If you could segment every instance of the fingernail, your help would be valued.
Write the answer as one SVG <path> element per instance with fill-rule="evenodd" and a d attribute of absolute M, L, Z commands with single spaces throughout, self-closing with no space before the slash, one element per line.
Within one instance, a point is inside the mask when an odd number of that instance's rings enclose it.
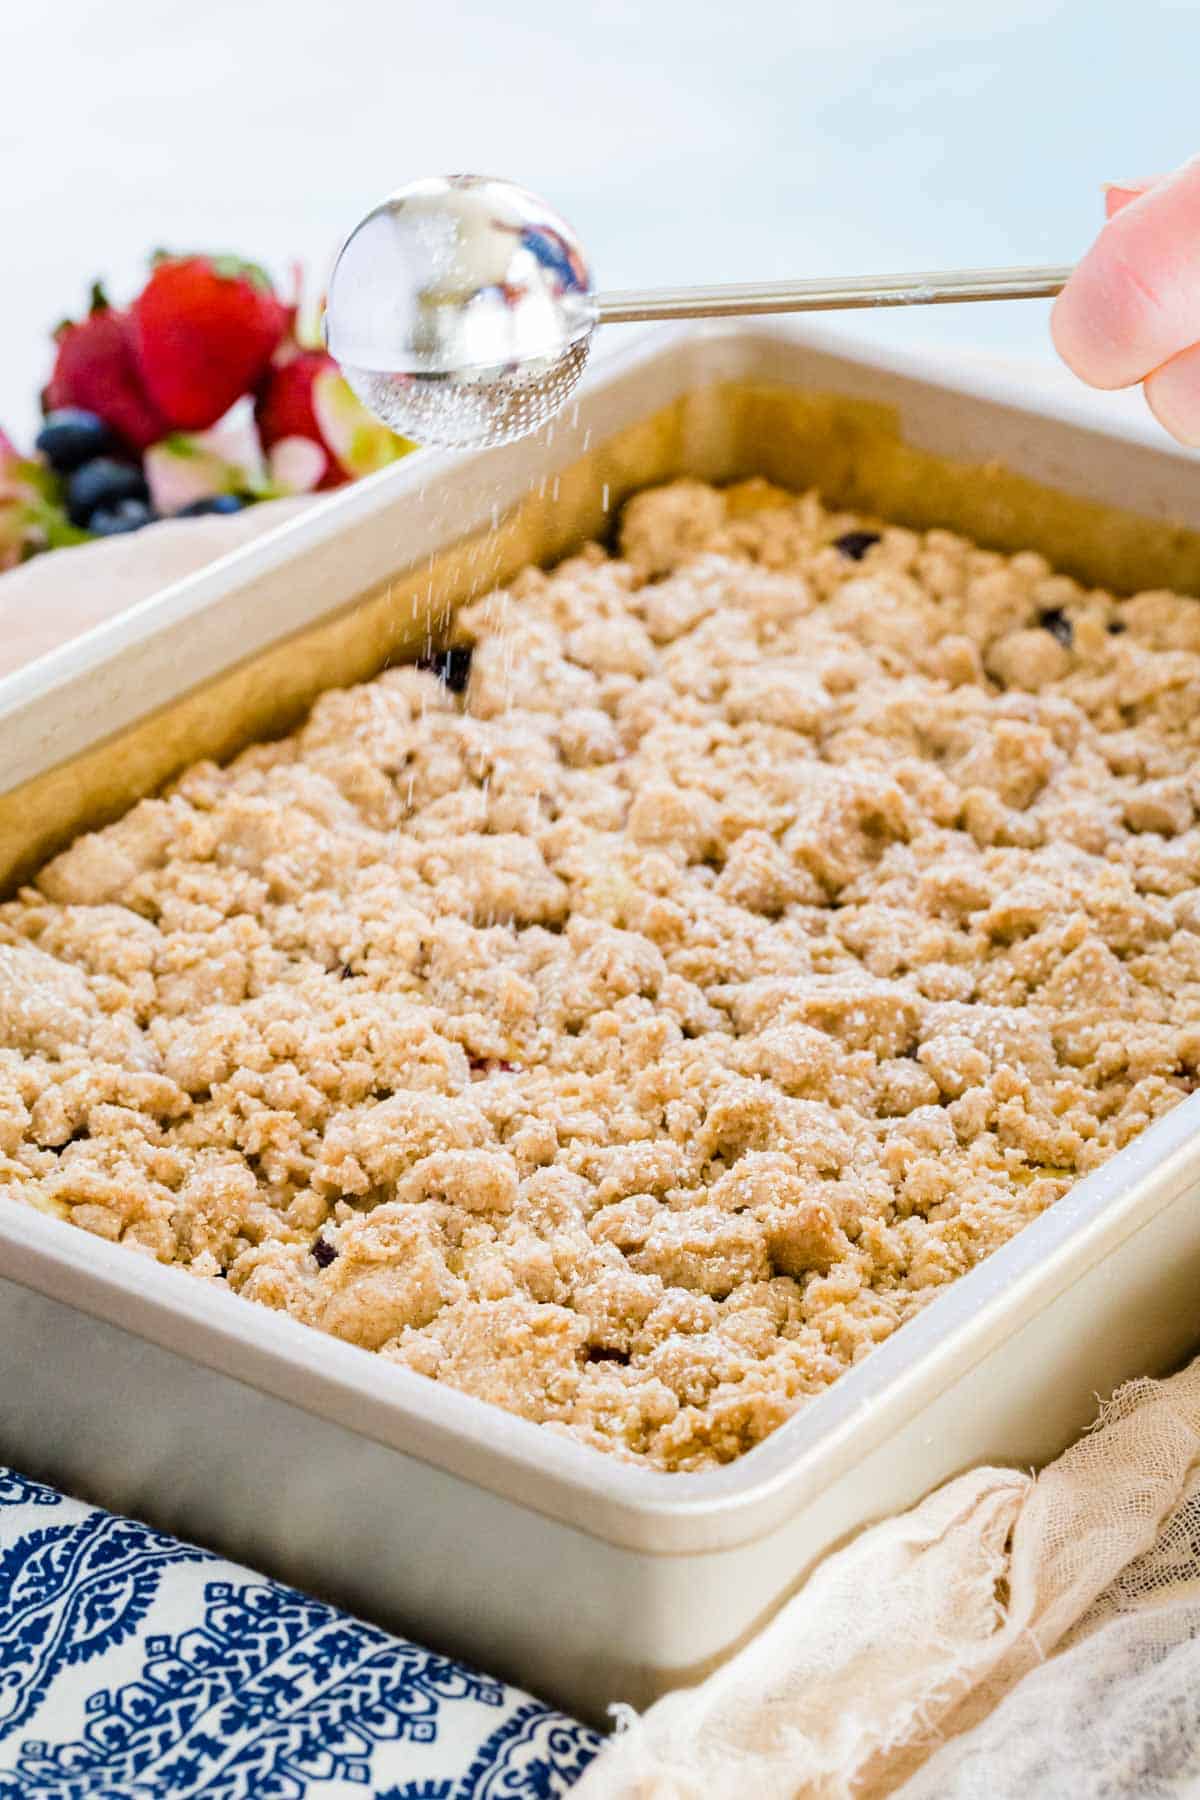
<path fill-rule="evenodd" d="M 1140 197 L 1148 190 L 1148 184 L 1140 183 L 1105 183 L 1102 189 L 1107 218 L 1112 218 L 1121 208 Z"/>

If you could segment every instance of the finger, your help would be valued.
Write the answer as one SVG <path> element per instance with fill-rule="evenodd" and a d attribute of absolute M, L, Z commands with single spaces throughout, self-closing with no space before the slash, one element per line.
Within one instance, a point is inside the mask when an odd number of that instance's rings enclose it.
<path fill-rule="evenodd" d="M 1058 297 L 1052 316 L 1052 334 L 1060 354 L 1071 369 L 1094 387 L 1119 388 L 1140 380 L 1200 337 L 1200 160 L 1195 160 L 1121 207 L 1103 229 Z"/>
<path fill-rule="evenodd" d="M 1180 442 L 1191 447 L 1200 447 L 1200 344 L 1194 344 L 1162 365 L 1148 376 L 1144 384 L 1144 391 L 1151 410 L 1168 432 Z"/>
<path fill-rule="evenodd" d="M 1110 219 L 1123 207 L 1158 184 L 1162 179 L 1161 175 L 1144 181 L 1106 184 L 1104 191 L 1106 219 Z"/>

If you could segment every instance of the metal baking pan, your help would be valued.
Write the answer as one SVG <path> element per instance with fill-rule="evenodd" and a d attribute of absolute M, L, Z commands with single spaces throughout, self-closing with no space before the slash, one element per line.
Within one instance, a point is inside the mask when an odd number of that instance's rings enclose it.
<path fill-rule="evenodd" d="M 0 1205 L 0 1459 L 217 1548 L 530 1686 L 595 1720 L 617 1698 L 638 1704 L 711 1668 L 759 1627 L 822 1552 L 854 1530 L 979 1460 L 1035 1465 L 1056 1453 L 1094 1413 L 1095 1396 L 1125 1377 L 1165 1369 L 1193 1347 L 1200 1272 L 1200 1095 L 1171 1113 L 733 1466 L 675 1477 L 627 1465 L 26 1208 Z M 1196 460 L 1131 427 L 1099 429 L 1086 411 L 1030 405 L 1005 377 L 945 380 L 926 361 L 848 350 L 813 330 L 712 328 L 658 337 L 593 376 L 570 416 L 538 440 L 454 460 L 422 454 L 371 478 L 0 683 L 0 878 L 9 886 L 82 828 L 113 816 L 199 755 L 226 755 L 250 738 L 288 727 L 321 688 L 364 677 L 417 649 L 463 598 L 601 532 L 627 492 L 684 472 L 720 482 L 755 473 L 915 525 L 948 524 L 1001 548 L 1036 547 L 1084 578 L 1125 590 L 1162 585 L 1200 594 L 1200 491 Z"/>

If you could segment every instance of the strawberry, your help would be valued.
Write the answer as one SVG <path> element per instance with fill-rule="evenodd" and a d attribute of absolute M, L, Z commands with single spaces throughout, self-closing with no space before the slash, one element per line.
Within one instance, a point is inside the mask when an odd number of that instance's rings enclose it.
<path fill-rule="evenodd" d="M 322 350 L 301 349 L 277 359 L 259 390 L 256 410 L 260 436 L 273 468 L 290 457 L 299 439 L 318 447 L 324 460 L 314 486 L 325 490 L 382 467 L 413 447 L 373 418 L 351 392 L 332 357 Z"/>
<path fill-rule="evenodd" d="M 256 415 L 263 447 L 269 453 L 282 441 L 292 438 L 306 439 L 319 447 L 323 460 L 317 486 L 323 489 L 335 487 L 349 478 L 332 456 L 325 442 L 313 408 L 313 387 L 317 376 L 327 369 L 337 369 L 331 357 L 322 350 L 300 350 L 297 354 L 271 369 L 259 392 Z"/>
<path fill-rule="evenodd" d="M 288 325 L 288 309 L 277 299 L 268 277 L 256 266 L 231 257 L 192 256 L 159 258 L 143 291 L 130 307 L 137 361 L 145 387 L 171 428 L 203 431 L 222 417 L 236 400 L 256 387 Z"/>
<path fill-rule="evenodd" d="M 93 286 L 89 315 L 80 323 L 65 322 L 56 332 L 57 354 L 52 375 L 43 396 L 46 411 L 79 407 L 98 415 L 135 452 L 163 437 L 168 427 L 144 388 L 134 355 L 129 315 L 111 307 L 98 283 Z"/>

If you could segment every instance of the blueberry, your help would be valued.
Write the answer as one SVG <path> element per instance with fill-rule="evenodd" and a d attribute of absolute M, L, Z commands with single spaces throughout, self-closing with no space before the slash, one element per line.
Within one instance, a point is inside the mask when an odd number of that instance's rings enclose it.
<path fill-rule="evenodd" d="M 179 518 L 200 516 L 212 514 L 232 514 L 244 509 L 250 502 L 250 496 L 233 493 L 223 493 L 197 499 L 178 509 L 174 516 Z"/>
<path fill-rule="evenodd" d="M 465 692 L 469 679 L 472 653 L 470 647 L 452 647 L 418 659 L 418 667 L 435 674 L 451 692 L 458 694 Z"/>
<path fill-rule="evenodd" d="M 84 463 L 111 450 L 114 446 L 113 435 L 105 422 L 95 413 L 80 408 L 64 408 L 50 411 L 35 441 L 37 448 L 55 470 L 61 473 L 70 473 Z"/>
<path fill-rule="evenodd" d="M 88 519 L 87 529 L 96 536 L 117 535 L 137 530 L 155 521 L 158 516 L 147 500 L 128 498 L 95 508 Z"/>
<path fill-rule="evenodd" d="M 1069 649 L 1073 646 L 1073 628 L 1071 620 L 1061 609 L 1051 608 L 1041 612 L 1038 617 L 1038 625 L 1048 632 L 1063 646 Z"/>
<path fill-rule="evenodd" d="M 97 457 L 83 464 L 68 477 L 66 487 L 68 513 L 73 523 L 82 527 L 88 526 L 92 515 L 98 508 L 110 509 L 124 500 L 148 501 L 149 496 L 146 482 L 140 468 L 106 457 Z"/>
<path fill-rule="evenodd" d="M 842 555 L 855 562 L 861 562 L 870 548 L 881 541 L 881 534 L 863 530 L 849 531 L 834 540 L 834 546 Z"/>
<path fill-rule="evenodd" d="M 319 1235 L 314 1242 L 312 1248 L 312 1254 L 320 1269 L 324 1269 L 330 1266 L 337 1257 L 338 1253 L 336 1248 Z"/>

